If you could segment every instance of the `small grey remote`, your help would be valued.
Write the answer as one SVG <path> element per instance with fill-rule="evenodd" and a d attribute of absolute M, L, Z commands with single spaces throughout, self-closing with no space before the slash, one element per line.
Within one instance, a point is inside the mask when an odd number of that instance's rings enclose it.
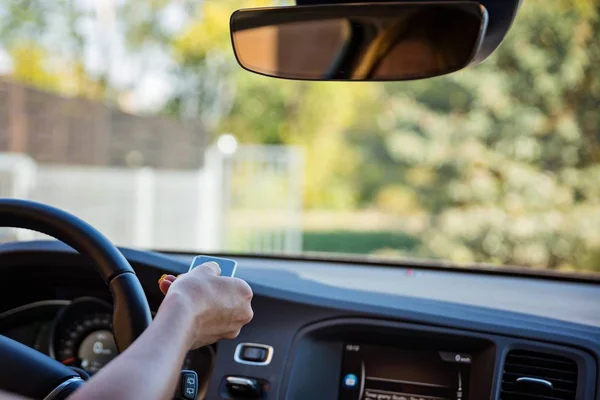
<path fill-rule="evenodd" d="M 221 276 L 229 277 L 233 277 L 236 271 L 237 267 L 237 262 L 233 260 L 229 259 L 211 256 L 201 255 L 197 255 L 193 260 L 188 271 L 188 272 L 200 265 L 210 261 L 215 262 L 218 264 L 221 270 Z"/>

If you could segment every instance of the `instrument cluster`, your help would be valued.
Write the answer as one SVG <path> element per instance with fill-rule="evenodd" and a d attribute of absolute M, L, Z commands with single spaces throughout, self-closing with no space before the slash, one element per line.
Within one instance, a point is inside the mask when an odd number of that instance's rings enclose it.
<path fill-rule="evenodd" d="M 71 301 L 52 300 L 33 303 L 0 314 L 0 333 L 46 354 L 67 366 L 82 370 L 91 375 L 99 371 L 119 354 L 112 332 L 112 304 L 94 297 L 82 297 Z M 204 389 L 211 371 L 215 353 L 213 347 L 209 346 L 188 352 L 181 369 L 196 370 L 200 381 L 200 389 Z"/>

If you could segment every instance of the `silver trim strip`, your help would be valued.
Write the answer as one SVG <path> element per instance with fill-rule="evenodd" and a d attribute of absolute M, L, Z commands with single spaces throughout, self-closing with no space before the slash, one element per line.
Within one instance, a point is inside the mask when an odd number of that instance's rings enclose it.
<path fill-rule="evenodd" d="M 553 385 L 550 381 L 543 379 L 528 377 L 521 377 L 516 380 L 517 383 L 534 383 L 543 385 L 552 390 L 553 389 Z"/>
<path fill-rule="evenodd" d="M 75 382 L 79 381 L 83 382 L 83 379 L 79 377 L 73 377 L 63 382 L 48 394 L 43 400 L 52 400 L 58 395 L 62 392 L 65 387 Z"/>
<path fill-rule="evenodd" d="M 43 301 L 38 301 L 19 306 L 8 310 L 0 314 L 0 320 L 11 316 L 18 313 L 23 312 L 40 307 L 49 306 L 67 306 L 72 302 L 68 300 L 41 300 Z"/>
<path fill-rule="evenodd" d="M 237 363 L 249 365 L 260 366 L 264 366 L 269 365 L 271 361 L 273 356 L 274 350 L 272 346 L 262 344 L 252 343 L 241 343 L 237 345 L 234 355 L 234 359 Z M 256 347 L 265 349 L 267 351 L 267 355 L 265 361 L 259 362 L 248 361 L 241 359 L 241 355 L 243 347 Z"/>
<path fill-rule="evenodd" d="M 246 378 L 236 377 L 227 377 L 226 380 L 228 383 L 238 385 L 254 387 L 254 382 L 251 380 Z"/>
<path fill-rule="evenodd" d="M 365 365 L 364 361 L 365 360 L 361 361 L 361 380 L 359 394 L 359 399 L 361 399 L 363 398 L 363 394 L 365 387 L 365 380 L 366 376 L 365 369 Z"/>

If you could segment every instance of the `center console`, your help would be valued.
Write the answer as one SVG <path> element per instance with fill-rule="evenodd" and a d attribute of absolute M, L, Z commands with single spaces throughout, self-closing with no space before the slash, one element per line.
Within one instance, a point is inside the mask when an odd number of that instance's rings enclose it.
<path fill-rule="evenodd" d="M 574 400 L 593 398 L 593 387 L 585 383 L 595 381 L 596 362 L 590 354 L 577 349 L 514 337 L 401 322 L 359 318 L 342 318 L 319 322 L 301 329 L 293 340 L 278 398 L 290 400 L 464 400 L 540 398 Z"/>
<path fill-rule="evenodd" d="M 489 398 L 492 391 L 497 349 L 494 342 L 479 334 L 467 335 L 442 328 L 426 327 L 394 322 L 356 319 L 326 321 L 307 327 L 298 334 L 294 342 L 289 366 L 284 379 L 285 399 L 392 400 L 469 400 Z"/>
<path fill-rule="evenodd" d="M 339 400 L 386 400 L 469 400 L 470 372 L 472 357 L 469 353 L 431 349 L 426 346 L 419 348 L 392 347 L 369 344 L 346 343 L 343 348 L 342 374 L 340 379 Z"/>

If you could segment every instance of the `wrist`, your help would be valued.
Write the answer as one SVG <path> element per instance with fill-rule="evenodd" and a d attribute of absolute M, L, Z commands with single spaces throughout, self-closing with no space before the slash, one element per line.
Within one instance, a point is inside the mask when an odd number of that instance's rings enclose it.
<path fill-rule="evenodd" d="M 175 330 L 182 334 L 183 334 L 185 342 L 188 347 L 191 347 L 193 334 L 194 320 L 195 320 L 192 307 L 189 303 L 189 298 L 176 291 L 170 291 L 163 300 L 156 315 L 156 319 L 161 319 L 168 325 L 170 330 Z"/>

